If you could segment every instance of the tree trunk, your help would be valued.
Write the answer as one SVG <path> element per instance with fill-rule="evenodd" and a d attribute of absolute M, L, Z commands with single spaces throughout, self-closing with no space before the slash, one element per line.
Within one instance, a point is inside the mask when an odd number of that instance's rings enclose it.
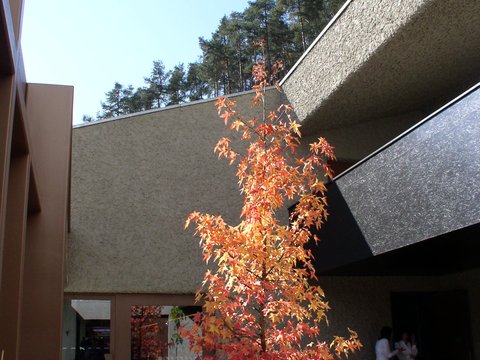
<path fill-rule="evenodd" d="M 237 42 L 237 50 L 238 62 L 239 80 L 239 91 L 244 91 L 245 89 L 244 81 L 243 76 L 243 72 L 242 61 L 241 63 L 242 57 L 241 46 L 239 42 Z"/>
<path fill-rule="evenodd" d="M 265 3 L 264 12 L 265 36 L 265 64 L 266 68 L 269 73 L 271 72 L 271 60 L 270 53 L 269 24 L 268 26 L 269 19 L 269 15 L 267 5 L 267 3 Z"/>
<path fill-rule="evenodd" d="M 301 4 L 300 0 L 297 0 L 297 5 L 298 17 L 300 25 L 301 31 L 302 47 L 304 53 L 306 50 L 306 43 L 304 27 L 303 18 L 302 13 Z"/>

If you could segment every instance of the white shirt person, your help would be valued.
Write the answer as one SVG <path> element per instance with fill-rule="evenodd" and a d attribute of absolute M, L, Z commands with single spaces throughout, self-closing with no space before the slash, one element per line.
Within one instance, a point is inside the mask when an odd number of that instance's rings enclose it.
<path fill-rule="evenodd" d="M 396 356 L 399 358 L 397 359 L 402 360 L 411 360 L 412 358 L 412 347 L 409 341 L 405 342 L 404 340 L 401 340 L 395 344 L 395 348 L 399 350 L 400 349 L 404 350 Z"/>
<path fill-rule="evenodd" d="M 413 360 L 417 356 L 418 352 L 417 348 L 414 342 L 413 346 L 409 341 L 409 337 L 408 333 L 404 332 L 402 335 L 402 340 L 401 340 L 395 344 L 395 348 L 402 351 L 397 355 L 397 356 L 399 360 Z"/>
<path fill-rule="evenodd" d="M 383 327 L 381 331 L 381 335 L 380 339 L 376 342 L 375 347 L 376 360 L 386 360 L 390 359 L 401 352 L 401 350 L 397 350 L 391 351 L 390 348 L 390 342 L 392 330 L 390 327 Z"/>

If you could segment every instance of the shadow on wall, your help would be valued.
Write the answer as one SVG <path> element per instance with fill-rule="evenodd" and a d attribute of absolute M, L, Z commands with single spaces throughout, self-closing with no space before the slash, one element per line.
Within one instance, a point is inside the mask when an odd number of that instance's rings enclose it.
<path fill-rule="evenodd" d="M 320 238 L 320 242 L 316 244 L 312 241 L 309 246 L 315 259 L 316 270 L 318 274 L 321 274 L 347 264 L 371 257 L 373 254 L 340 190 L 335 182 L 330 182 L 327 186 L 328 190 L 326 194 L 328 202 L 328 219 L 321 229 L 315 233 Z"/>

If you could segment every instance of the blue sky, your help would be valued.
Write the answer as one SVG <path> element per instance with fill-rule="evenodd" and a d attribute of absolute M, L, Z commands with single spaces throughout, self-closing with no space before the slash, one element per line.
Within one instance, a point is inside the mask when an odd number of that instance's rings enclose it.
<path fill-rule="evenodd" d="M 244 10 L 248 4 L 247 0 L 224 1 L 218 0 L 78 0 L 26 0 L 23 19 L 22 44 L 27 78 L 28 82 L 74 85 L 75 89 L 74 114 L 73 121 L 79 124 L 83 114 L 95 115 L 100 109 L 100 101 L 104 99 L 104 93 L 112 88 L 115 81 L 128 85 L 143 86 L 143 77 L 148 75 L 151 69 L 153 60 L 161 59 L 169 69 L 179 62 L 194 62 L 200 55 L 198 36 L 209 37 L 216 28 L 222 16 L 231 12 Z"/>

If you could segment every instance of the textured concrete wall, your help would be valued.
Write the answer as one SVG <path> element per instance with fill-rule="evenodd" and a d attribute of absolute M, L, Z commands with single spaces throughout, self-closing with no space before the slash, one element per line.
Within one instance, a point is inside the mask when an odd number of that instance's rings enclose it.
<path fill-rule="evenodd" d="M 478 155 L 480 151 L 480 87 L 419 126 L 403 137 L 357 167 L 351 172 L 336 180 L 336 184 L 340 190 L 364 237 L 374 255 L 389 251 L 478 223 L 480 222 L 480 160 Z"/>
<path fill-rule="evenodd" d="M 184 220 L 194 210 L 223 215 L 229 223 L 237 223 L 242 204 L 233 170 L 213 153 L 214 146 L 220 137 L 231 134 L 218 117 L 213 101 L 206 101 L 73 129 L 72 172 L 71 231 L 68 243 L 66 292 L 193 293 L 201 282 L 204 271 L 197 239 L 192 236 L 192 232 L 183 230 Z M 251 93 L 235 97 L 241 109 L 252 115 Z M 278 91 L 268 91 L 269 105 L 277 107 L 281 99 Z"/>
<path fill-rule="evenodd" d="M 356 162 L 364 158 L 421 120 L 425 114 L 419 111 L 410 113 L 378 119 L 366 122 L 352 124 L 348 124 L 338 127 L 319 130 L 312 135 L 308 135 L 303 138 L 299 150 L 299 154 L 304 154 L 309 148 L 309 144 L 317 140 L 319 136 L 325 137 L 331 145 L 335 147 L 335 155 L 339 161 L 345 160 Z"/>
<path fill-rule="evenodd" d="M 480 2 L 472 0 L 461 1 L 453 0 L 354 0 L 303 59 L 282 85 L 300 120 L 305 121 L 305 128 L 313 132 L 318 129 L 374 119 L 419 109 L 432 110 L 480 80 L 480 26 Z"/>
<path fill-rule="evenodd" d="M 325 291 L 327 300 L 332 308 L 328 314 L 329 326 L 323 327 L 323 339 L 328 340 L 335 335 L 347 335 L 347 326 L 358 332 L 360 338 L 364 346 L 363 350 L 348 358 L 356 360 L 375 359 L 374 347 L 375 342 L 378 338 L 381 327 L 387 325 L 392 325 L 392 320 L 390 296 L 392 292 L 418 292 L 441 291 L 464 289 L 468 291 L 471 320 L 472 335 L 475 355 L 480 354 L 480 310 L 478 306 L 480 302 L 480 289 L 478 285 L 480 281 L 480 270 L 444 276 L 432 277 L 344 277 L 320 277 L 320 283 Z M 446 311 L 455 311 L 453 308 Z"/>
<path fill-rule="evenodd" d="M 349 77 L 361 67 L 381 45 L 395 34 L 399 28 L 410 20 L 428 0 L 395 1 L 383 0 L 373 2 L 368 0 L 355 0 L 350 4 L 336 22 L 324 35 L 305 57 L 301 63 L 282 85 L 299 118 L 303 121 Z M 396 15 L 386 19 L 387 14 Z"/>

